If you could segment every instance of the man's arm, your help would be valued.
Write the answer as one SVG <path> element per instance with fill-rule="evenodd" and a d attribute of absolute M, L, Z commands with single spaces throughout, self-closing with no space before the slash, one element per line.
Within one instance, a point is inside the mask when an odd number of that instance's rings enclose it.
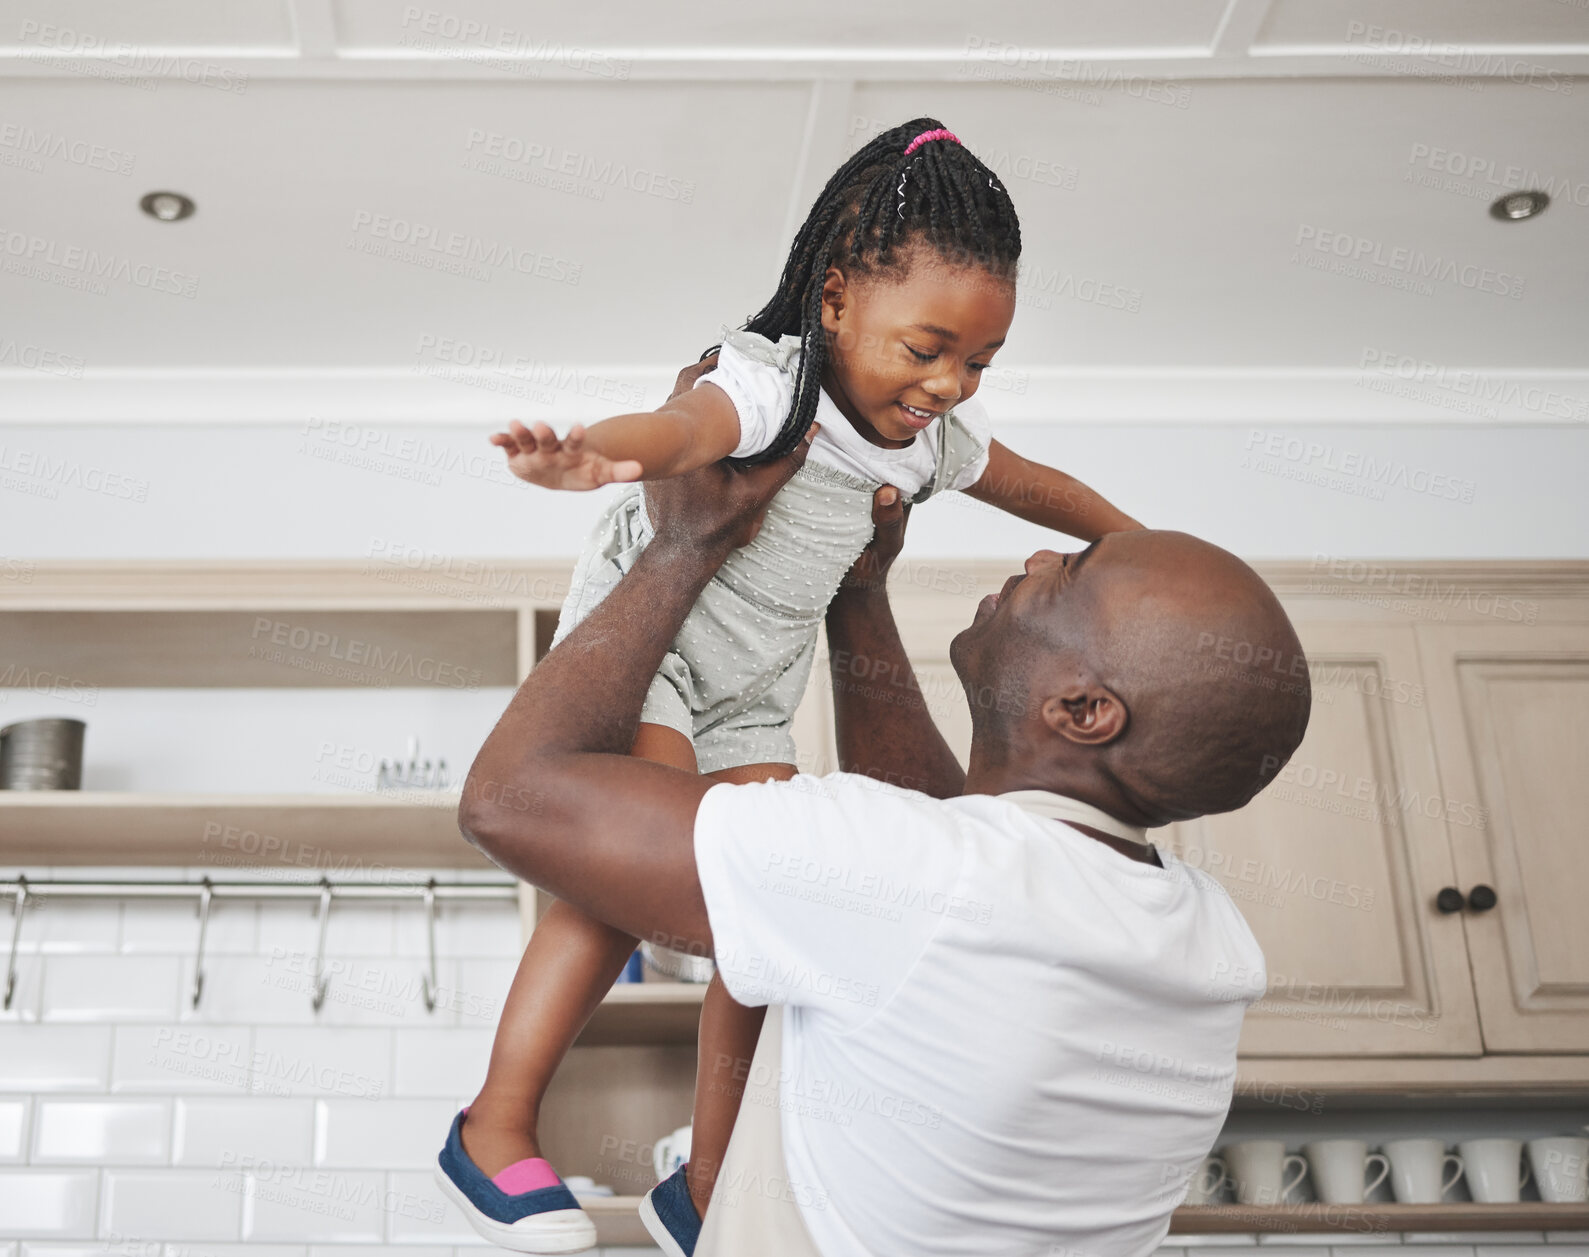
<path fill-rule="evenodd" d="M 826 622 L 840 768 L 942 799 L 962 794 L 965 775 L 933 720 L 901 642 L 886 591 L 886 575 L 902 544 L 908 510 L 894 486 L 883 486 L 873 498 L 874 537 L 850 571 L 827 612 Z"/>
<path fill-rule="evenodd" d="M 710 948 L 711 935 L 694 859 L 693 837 L 696 808 L 713 781 L 630 756 L 644 694 L 698 594 L 731 551 L 753 538 L 769 501 L 804 460 L 805 444 L 790 458 L 739 473 L 719 464 L 651 487 L 657 533 L 623 581 L 525 680 L 477 755 L 464 785 L 458 820 L 464 834 L 503 867 L 612 926 L 685 949 Z"/>

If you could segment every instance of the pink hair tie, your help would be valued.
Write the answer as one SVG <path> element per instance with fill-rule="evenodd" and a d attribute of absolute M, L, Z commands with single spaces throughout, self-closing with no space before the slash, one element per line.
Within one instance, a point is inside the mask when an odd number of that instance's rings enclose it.
<path fill-rule="evenodd" d="M 947 129 L 939 128 L 923 132 L 912 140 L 903 153 L 907 158 L 918 148 L 931 141 L 944 140 L 960 143 L 959 138 Z"/>

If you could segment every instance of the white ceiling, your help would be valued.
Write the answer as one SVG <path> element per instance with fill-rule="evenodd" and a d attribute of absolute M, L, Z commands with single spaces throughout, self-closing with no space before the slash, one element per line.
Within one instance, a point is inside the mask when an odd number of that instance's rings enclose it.
<path fill-rule="evenodd" d="M 793 230 L 833 166 L 876 129 L 921 113 L 938 115 L 1004 176 L 1022 214 L 1028 268 L 994 412 L 1017 422 L 1096 418 L 1585 421 L 1589 410 L 1589 76 L 1589 0 L 1056 0 L 868 5 L 828 0 L 785 6 L 327 0 L 217 5 L 212 0 L 18 0 L 0 22 L 0 419 L 245 421 L 329 418 L 479 422 L 510 416 L 593 417 L 659 398 L 674 369 L 765 300 Z M 1505 188 L 1544 186 L 1556 200 L 1538 221 L 1501 225 L 1486 210 Z M 163 225 L 137 212 L 143 193 L 168 187 L 198 202 L 191 220 Z M 376 254 L 407 230 L 438 242 L 400 258 Z M 524 272 L 490 259 L 450 274 L 450 250 L 517 259 Z M 83 291 L 84 265 L 110 271 Z"/>

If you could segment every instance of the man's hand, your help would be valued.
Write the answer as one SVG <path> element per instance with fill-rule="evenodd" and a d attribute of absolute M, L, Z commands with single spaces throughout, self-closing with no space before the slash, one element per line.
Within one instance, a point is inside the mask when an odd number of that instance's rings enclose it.
<path fill-rule="evenodd" d="M 668 400 L 671 401 L 692 390 L 699 379 L 716 368 L 718 354 L 715 350 L 700 361 L 681 370 L 677 377 L 674 390 Z"/>
<path fill-rule="evenodd" d="M 656 535 L 654 542 L 668 548 L 720 554 L 723 559 L 733 550 L 748 544 L 759 533 L 768 504 L 803 464 L 818 426 L 813 423 L 801 444 L 787 457 L 740 471 L 720 462 L 677 477 L 647 483 L 645 494 L 648 515 Z"/>
<path fill-rule="evenodd" d="M 536 423 L 533 431 L 515 420 L 510 422 L 508 431 L 496 433 L 489 438 L 491 443 L 504 449 L 510 471 L 518 478 L 547 488 L 578 491 L 588 491 L 613 482 L 630 482 L 640 479 L 644 468 L 637 459 L 614 461 L 587 447 L 584 426 L 576 423 L 565 438 L 558 438 L 552 428 L 543 422 Z"/>
<path fill-rule="evenodd" d="M 867 592 L 884 590 L 889 569 L 901 550 L 910 508 L 897 488 L 890 485 L 883 485 L 875 492 L 872 513 L 875 533 L 867 546 L 857 558 L 841 583 L 840 589 Z"/>

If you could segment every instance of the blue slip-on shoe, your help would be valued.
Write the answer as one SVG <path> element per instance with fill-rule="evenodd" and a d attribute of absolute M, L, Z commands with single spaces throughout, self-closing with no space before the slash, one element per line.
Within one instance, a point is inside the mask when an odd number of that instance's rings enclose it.
<path fill-rule="evenodd" d="M 659 1183 L 642 1198 L 639 1211 L 643 1225 L 667 1257 L 692 1257 L 702 1229 L 702 1221 L 689 1194 L 686 1175 L 687 1164 L 682 1164 L 672 1175 Z"/>
<path fill-rule="evenodd" d="M 561 1254 L 578 1252 L 594 1247 L 597 1238 L 594 1224 L 565 1184 L 541 1161 L 517 1163 L 497 1177 L 526 1178 L 520 1167 L 529 1168 L 531 1180 L 553 1180 L 550 1184 L 510 1194 L 477 1167 L 465 1151 L 460 1137 L 466 1109 L 455 1117 L 434 1171 L 437 1184 L 478 1234 L 500 1247 L 528 1254 Z"/>

